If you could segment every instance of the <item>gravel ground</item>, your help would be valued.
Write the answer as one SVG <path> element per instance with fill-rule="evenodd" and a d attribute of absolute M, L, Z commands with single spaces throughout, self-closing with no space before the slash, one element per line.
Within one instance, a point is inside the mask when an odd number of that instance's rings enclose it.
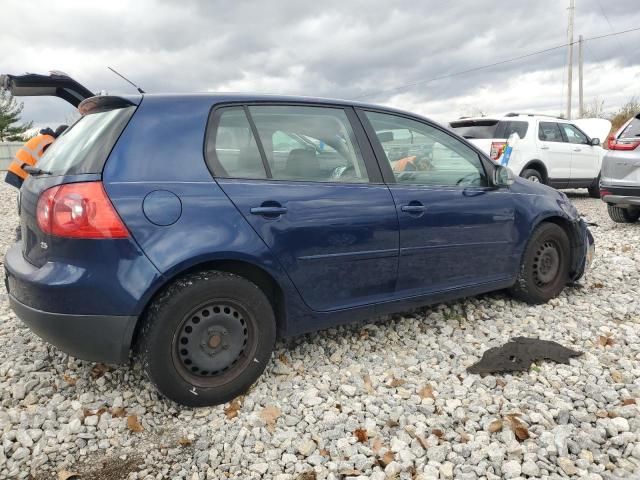
<path fill-rule="evenodd" d="M 640 471 L 640 420 L 637 401 L 640 396 L 640 285 L 640 225 L 618 225 L 611 222 L 602 203 L 579 192 L 570 194 L 578 209 L 596 224 L 597 259 L 582 288 L 567 289 L 560 297 L 543 306 L 528 306 L 500 293 L 439 305 L 388 319 L 337 328 L 279 343 L 266 373 L 246 396 L 222 407 L 186 409 L 159 398 L 138 369 L 81 362 L 47 346 L 18 321 L 8 307 L 4 290 L 0 304 L 0 433 L 0 478 L 67 478 L 69 472 L 79 472 L 81 479 L 170 479 L 267 478 L 299 480 L 353 478 L 377 480 L 388 478 L 410 479 L 587 478 L 594 479 L 637 478 Z M 484 350 L 504 343 L 514 336 L 542 337 L 585 351 L 568 366 L 543 362 L 534 364 L 528 373 L 494 376 L 469 375 L 465 368 L 478 360 Z M 7 213 L 0 226 L 1 254 L 13 240 L 16 222 L 14 193 L 1 184 L 0 199 Z"/>

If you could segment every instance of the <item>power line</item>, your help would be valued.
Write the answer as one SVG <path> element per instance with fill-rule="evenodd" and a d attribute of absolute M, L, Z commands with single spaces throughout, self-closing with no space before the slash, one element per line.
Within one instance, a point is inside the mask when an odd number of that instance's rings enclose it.
<path fill-rule="evenodd" d="M 597 0 L 597 3 L 602 14 L 606 21 L 609 26 L 611 32 L 615 32 L 615 30 L 600 1 L 601 0 Z M 623 47 L 622 44 L 619 39 L 617 39 L 618 43 L 621 48 Z"/>
<path fill-rule="evenodd" d="M 464 70 L 417 81 L 390 88 L 367 93 L 352 98 L 356 100 L 378 95 L 382 93 L 390 93 L 407 89 L 415 86 L 470 73 L 505 64 L 564 48 L 578 43 L 577 40 L 563 44 L 500 61 Z M 585 42 L 615 36 L 637 31 L 640 31 L 640 27 L 582 39 Z"/>

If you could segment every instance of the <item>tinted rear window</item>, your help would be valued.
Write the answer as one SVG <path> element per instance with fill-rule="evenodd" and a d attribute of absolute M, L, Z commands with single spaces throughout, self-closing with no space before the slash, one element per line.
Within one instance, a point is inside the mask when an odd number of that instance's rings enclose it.
<path fill-rule="evenodd" d="M 451 127 L 457 134 L 470 139 L 480 139 L 495 138 L 496 129 L 499 122 L 498 120 L 484 119 L 478 120 L 468 120 L 452 122 L 450 124 Z"/>
<path fill-rule="evenodd" d="M 101 173 L 109 153 L 135 110 L 134 106 L 85 115 L 54 142 L 47 150 L 37 165 L 41 169 L 49 172 L 53 175 L 63 175 L 93 173 Z"/>
<path fill-rule="evenodd" d="M 528 128 L 528 122 L 522 121 L 507 121 L 487 120 L 481 119 L 479 120 L 472 120 L 452 122 L 450 125 L 456 133 L 466 138 L 473 139 L 506 139 L 514 133 L 518 134 L 520 138 L 525 138 Z"/>
<path fill-rule="evenodd" d="M 637 115 L 627 126 L 620 135 L 619 138 L 635 138 L 640 137 L 640 119 Z"/>

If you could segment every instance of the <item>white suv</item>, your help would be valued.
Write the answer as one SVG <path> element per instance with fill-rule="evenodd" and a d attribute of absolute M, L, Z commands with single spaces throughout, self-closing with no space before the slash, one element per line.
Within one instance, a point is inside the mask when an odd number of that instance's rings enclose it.
<path fill-rule="evenodd" d="M 471 142 L 487 153 L 495 161 L 501 161 L 508 137 L 515 133 L 520 138 L 515 142 L 508 164 L 514 173 L 532 181 L 544 183 L 556 188 L 588 188 L 590 196 L 599 198 L 599 178 L 602 161 L 605 151 L 599 144 L 608 135 L 611 124 L 607 119 L 583 119 L 572 121 L 550 116 L 522 113 L 509 113 L 504 116 L 494 117 L 464 118 L 448 123 L 451 129 Z"/>

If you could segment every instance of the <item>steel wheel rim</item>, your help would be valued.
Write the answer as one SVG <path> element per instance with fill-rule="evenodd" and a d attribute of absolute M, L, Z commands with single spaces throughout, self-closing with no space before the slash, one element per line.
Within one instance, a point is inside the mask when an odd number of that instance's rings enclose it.
<path fill-rule="evenodd" d="M 555 281 L 561 269 L 561 254 L 558 246 L 554 241 L 547 240 L 540 245 L 537 249 L 533 264 L 533 272 L 536 285 L 540 287 L 543 287 Z"/>
<path fill-rule="evenodd" d="M 174 334 L 172 345 L 172 355 L 173 363 L 181 376 L 191 384 L 202 387 L 212 387 L 227 383 L 246 367 L 255 352 L 256 344 L 254 337 L 254 320 L 238 303 L 227 299 L 217 299 L 202 303 L 184 316 Z"/>
<path fill-rule="evenodd" d="M 540 183 L 540 179 L 537 176 L 533 175 L 528 178 L 529 181 L 536 183 Z"/>

